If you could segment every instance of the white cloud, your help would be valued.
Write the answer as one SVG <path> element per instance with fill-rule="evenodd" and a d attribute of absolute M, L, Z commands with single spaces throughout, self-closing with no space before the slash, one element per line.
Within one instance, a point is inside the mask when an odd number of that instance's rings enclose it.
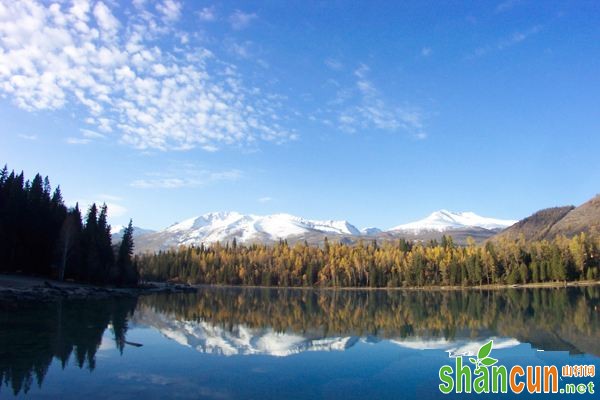
<path fill-rule="evenodd" d="M 235 30 L 241 30 L 247 28 L 254 20 L 258 18 L 257 14 L 253 13 L 245 13 L 240 10 L 235 10 L 233 14 L 230 15 L 229 20 L 231 27 Z"/>
<path fill-rule="evenodd" d="M 495 9 L 496 14 L 497 13 L 502 13 L 507 11 L 511 9 L 521 2 L 521 0 L 506 0 L 497 5 Z"/>
<path fill-rule="evenodd" d="M 200 19 L 200 20 L 208 22 L 215 21 L 217 18 L 216 11 L 214 6 L 210 6 L 212 7 L 205 7 L 198 11 L 197 14 Z"/>
<path fill-rule="evenodd" d="M 143 8 L 146 2 L 146 0 L 133 0 L 132 2 L 135 7 L 139 9 Z"/>
<path fill-rule="evenodd" d="M 147 174 L 147 178 L 137 179 L 130 183 L 130 186 L 140 189 L 174 189 L 190 187 L 197 187 L 212 183 L 223 181 L 235 181 L 241 178 L 242 174 L 241 171 L 235 169 L 222 171 L 213 171 L 201 169 L 196 169 L 193 167 L 181 168 L 175 171 Z"/>
<path fill-rule="evenodd" d="M 66 140 L 66 143 L 73 145 L 82 145 L 89 144 L 91 141 L 91 139 L 87 138 L 72 137 L 68 137 Z"/>
<path fill-rule="evenodd" d="M 537 25 L 523 31 L 519 31 L 514 33 L 509 37 L 503 40 L 498 43 L 497 48 L 500 50 L 510 47 L 519 43 L 525 40 L 529 37 L 538 33 L 541 31 L 541 26 Z"/>
<path fill-rule="evenodd" d="M 177 51 L 180 41 L 169 47 L 173 37 L 180 37 L 171 24 L 175 22 L 181 12 L 181 3 L 171 0 L 155 3 L 138 1 L 134 3 L 135 10 L 112 11 L 113 1 L 97 2 L 93 7 L 85 0 L 49 4 L 39 1 L 15 1 L 0 0 L 0 94 L 9 98 L 20 108 L 30 111 L 51 110 L 82 106 L 81 120 L 86 122 L 94 132 L 116 133 L 122 142 L 140 149 L 157 149 L 164 150 L 202 148 L 212 151 L 225 146 L 254 146 L 261 141 L 280 143 L 294 139 L 298 135 L 281 125 L 281 103 L 254 89 L 246 87 L 235 66 L 222 61 L 205 47 L 186 47 L 185 51 Z M 241 29 L 257 16 L 238 11 L 232 15 L 232 24 Z M 69 144 L 88 144 L 90 137 L 66 139 Z M 115 20 L 114 15 L 125 15 L 122 21 Z M 160 49 L 156 44 L 160 38 L 165 43 Z"/>
<path fill-rule="evenodd" d="M 250 48 L 253 42 L 247 41 L 240 43 L 232 40 L 228 40 L 226 44 L 227 50 L 234 55 L 238 57 L 243 59 L 247 59 L 251 57 L 251 53 Z"/>
<path fill-rule="evenodd" d="M 108 201 L 116 202 L 124 200 L 123 199 L 123 198 L 119 196 L 108 194 L 101 194 L 97 196 L 97 197 L 103 200 Z"/>
<path fill-rule="evenodd" d="M 260 197 L 258 200 L 259 203 L 267 203 L 272 201 L 273 199 L 272 197 L 266 196 L 264 197 Z"/>
<path fill-rule="evenodd" d="M 38 136 L 33 134 L 31 135 L 23 134 L 19 134 L 18 137 L 22 139 L 30 141 L 34 141 L 38 139 Z"/>
<path fill-rule="evenodd" d="M 498 51 L 502 51 L 514 46 L 524 41 L 530 37 L 537 34 L 542 31 L 542 25 L 536 25 L 522 31 L 517 31 L 512 34 L 511 35 L 500 40 L 494 45 L 483 46 L 478 48 L 471 54 L 466 59 L 471 59 L 483 56 L 495 50 Z"/>
<path fill-rule="evenodd" d="M 169 22 L 173 22 L 179 19 L 181 13 L 182 5 L 180 2 L 173 0 L 164 0 L 156 5 L 156 9 L 162 14 L 164 20 Z"/>
<path fill-rule="evenodd" d="M 92 204 L 95 203 L 99 209 L 105 203 L 107 207 L 107 214 L 109 221 L 118 218 L 122 217 L 127 215 L 128 209 L 123 205 L 117 202 L 119 200 L 110 200 L 98 195 L 98 198 L 94 200 L 86 199 L 79 199 L 72 201 L 67 201 L 67 205 L 70 207 L 74 207 L 77 203 L 82 214 L 84 215 L 84 218 Z"/>
<path fill-rule="evenodd" d="M 103 139 L 107 137 L 105 135 L 91 130 L 85 129 L 81 129 L 82 135 L 84 138 L 91 139 Z"/>
<path fill-rule="evenodd" d="M 331 58 L 327 58 L 324 62 L 327 67 L 334 71 L 338 71 L 342 69 L 343 68 L 343 64 L 338 60 Z"/>
<path fill-rule="evenodd" d="M 360 130 L 367 130 L 374 129 L 378 130 L 397 131 L 401 130 L 409 133 L 418 139 L 424 139 L 428 136 L 425 131 L 424 118 L 422 112 L 414 107 L 406 106 L 390 105 L 369 77 L 370 67 L 365 64 L 361 64 L 353 71 L 355 87 L 339 89 L 334 100 L 330 103 L 331 107 L 330 112 L 338 113 L 336 119 L 340 128 L 348 132 L 356 132 Z"/>
<path fill-rule="evenodd" d="M 126 215 L 128 210 L 127 208 L 119 204 L 110 202 L 106 202 L 108 214 L 107 212 L 109 218 L 118 218 Z"/>
<path fill-rule="evenodd" d="M 359 78 L 365 78 L 370 71 L 370 67 L 367 65 L 363 63 L 362 62 L 354 72 L 354 75 Z"/>
<path fill-rule="evenodd" d="M 421 54 L 423 57 L 427 57 L 431 55 L 432 53 L 432 49 L 429 47 L 423 47 L 421 50 Z"/>
<path fill-rule="evenodd" d="M 93 13 L 95 17 L 98 24 L 102 31 L 106 32 L 111 35 L 115 34 L 119 27 L 119 22 L 114 16 L 108 7 L 102 2 L 98 2 L 94 8 Z"/>

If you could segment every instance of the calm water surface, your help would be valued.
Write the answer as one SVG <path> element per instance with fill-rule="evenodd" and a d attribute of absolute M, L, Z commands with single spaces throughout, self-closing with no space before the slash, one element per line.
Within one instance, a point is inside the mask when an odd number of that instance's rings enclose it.
<path fill-rule="evenodd" d="M 136 397 L 140 399 L 190 398 L 225 399 L 355 399 L 448 398 L 439 392 L 438 369 L 445 364 L 454 364 L 453 355 L 473 354 L 490 339 L 494 339 L 493 356 L 509 368 L 514 364 L 529 365 L 600 365 L 600 287 L 585 288 L 478 291 L 314 291 L 310 290 L 207 288 L 192 294 L 154 295 L 137 298 L 87 301 L 62 301 L 46 304 L 0 305 L 0 398 L 123 399 Z M 600 380 L 596 377 L 582 380 L 564 377 L 561 383 L 594 382 L 599 390 L 595 395 L 549 395 L 554 398 L 577 397 L 597 398 L 600 394 Z"/>

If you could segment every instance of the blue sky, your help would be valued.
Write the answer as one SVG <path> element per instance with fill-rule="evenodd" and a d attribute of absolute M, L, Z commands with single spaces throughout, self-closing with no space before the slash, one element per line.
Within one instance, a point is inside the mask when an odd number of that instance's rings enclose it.
<path fill-rule="evenodd" d="M 543 207 L 581 203 L 600 192 L 600 8 L 596 1 L 538 2 L 523 0 L 460 2 L 291 2 L 115 1 L 17 2 L 1 0 L 0 13 L 0 161 L 29 175 L 39 171 L 61 185 L 68 203 L 108 202 L 112 224 L 120 224 L 132 217 L 136 225 L 156 229 L 204 212 L 233 210 L 259 214 L 284 212 L 315 219 L 347 219 L 359 227 L 374 226 L 385 228 L 422 217 L 441 208 L 501 218 L 521 218 Z"/>

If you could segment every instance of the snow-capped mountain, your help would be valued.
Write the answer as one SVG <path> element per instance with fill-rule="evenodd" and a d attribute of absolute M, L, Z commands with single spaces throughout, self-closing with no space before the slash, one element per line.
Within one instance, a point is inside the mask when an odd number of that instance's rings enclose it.
<path fill-rule="evenodd" d="M 181 233 L 185 239 L 192 240 L 202 237 L 204 241 L 210 243 L 224 240 L 233 235 L 242 242 L 248 241 L 259 235 L 266 236 L 270 239 L 275 240 L 314 231 L 341 234 L 355 235 L 360 234 L 359 230 L 346 221 L 320 221 L 310 220 L 286 214 L 277 214 L 264 216 L 252 215 L 245 215 L 235 212 L 216 212 L 189 219 L 171 226 L 166 231 L 173 233 Z"/>
<path fill-rule="evenodd" d="M 184 245 L 198 245 L 202 243 L 209 244 L 217 242 L 231 242 L 235 239 L 238 243 L 269 242 L 292 238 L 302 239 L 311 236 L 325 237 L 325 235 L 334 236 L 338 235 L 357 236 L 361 234 L 359 230 L 347 221 L 337 221 L 331 220 L 325 221 L 311 220 L 287 214 L 276 214 L 263 216 L 233 212 L 213 212 L 189 219 L 171 226 L 162 231 L 147 235 L 137 242 L 139 250 L 154 249 L 158 248 L 162 249 Z"/>
<path fill-rule="evenodd" d="M 381 229 L 374 227 L 368 227 L 360 230 L 361 234 L 368 236 L 374 236 L 383 232 Z"/>
<path fill-rule="evenodd" d="M 111 230 L 112 242 L 116 242 L 120 241 L 123 235 L 124 229 L 125 231 L 126 226 L 122 225 L 115 225 L 111 226 Z M 133 238 L 135 239 L 141 236 L 156 232 L 154 230 L 146 229 L 134 226 L 133 229 Z"/>
<path fill-rule="evenodd" d="M 488 230 L 497 230 L 506 228 L 517 222 L 516 220 L 506 220 L 484 217 L 482 217 L 472 212 L 453 212 L 445 210 L 441 210 L 432 213 L 427 217 L 421 220 L 400 225 L 394 227 L 388 230 L 394 232 L 399 231 L 413 233 L 418 233 L 426 231 L 432 231 L 443 232 L 451 230 L 470 228 L 480 228 Z"/>
<path fill-rule="evenodd" d="M 153 232 L 138 228 L 134 232 L 136 252 L 158 251 L 180 246 L 233 242 L 234 238 L 239 243 L 272 243 L 284 238 L 291 243 L 299 241 L 307 241 L 311 244 L 321 244 L 326 238 L 352 243 L 361 239 L 374 240 L 393 240 L 399 237 L 405 237 L 412 240 L 439 240 L 443 234 L 451 234 L 457 244 L 465 243 L 467 237 L 472 237 L 477 241 L 482 241 L 496 234 L 499 230 L 511 225 L 516 221 L 482 217 L 470 212 L 459 213 L 442 210 L 433 213 L 423 220 L 397 226 L 386 231 L 375 227 L 370 227 L 359 230 L 346 220 L 313 220 L 282 213 L 264 216 L 234 212 L 214 212 L 191 218 L 175 224 L 161 231 Z"/>

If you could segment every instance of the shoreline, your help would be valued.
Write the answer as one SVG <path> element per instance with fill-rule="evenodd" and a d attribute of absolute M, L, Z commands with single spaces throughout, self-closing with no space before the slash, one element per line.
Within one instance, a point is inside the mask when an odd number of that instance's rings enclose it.
<path fill-rule="evenodd" d="M 162 293 L 192 293 L 205 288 L 267 289 L 331 291 L 471 291 L 484 291 L 515 289 L 557 289 L 573 287 L 587 287 L 600 285 L 600 280 L 592 281 L 551 282 L 519 284 L 498 284 L 467 286 L 375 287 L 326 287 L 278 286 L 234 285 L 213 285 L 203 284 L 191 285 L 179 283 L 153 282 L 146 282 L 137 287 L 129 288 L 123 288 L 107 286 L 97 286 L 84 283 L 72 282 L 62 282 L 46 278 L 21 275 L 8 275 L 0 274 L 0 299 L 5 304 L 21 301 L 51 301 L 59 299 L 102 299 L 116 297 L 136 297 L 142 295 Z"/>
<path fill-rule="evenodd" d="M 518 289 L 553 288 L 559 289 L 561 288 L 599 286 L 600 280 L 587 280 L 583 281 L 557 282 L 530 283 L 524 284 L 495 284 L 467 286 L 421 286 L 399 287 L 327 287 L 315 286 L 311 287 L 299 286 L 273 286 L 251 285 L 227 285 L 197 284 L 189 286 L 196 288 L 237 288 L 260 289 L 287 289 L 310 290 L 328 290 L 335 291 L 339 290 L 348 291 L 403 291 L 451 291 L 474 290 L 495 290 Z"/>
<path fill-rule="evenodd" d="M 135 287 L 125 287 L 99 286 L 83 283 L 67 281 L 63 282 L 47 278 L 12 274 L 0 274 L 0 299 L 3 305 L 13 302 L 26 301 L 53 301 L 59 299 L 101 299 L 117 297 L 136 297 L 141 295 L 157 293 L 173 293 L 194 292 L 198 289 L 191 286 L 183 284 L 155 283 L 145 283 Z"/>

